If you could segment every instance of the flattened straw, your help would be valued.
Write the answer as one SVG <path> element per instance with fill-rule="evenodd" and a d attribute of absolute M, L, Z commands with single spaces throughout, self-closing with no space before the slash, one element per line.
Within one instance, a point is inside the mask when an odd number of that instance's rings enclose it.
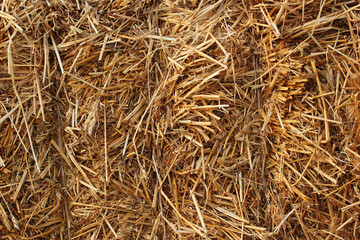
<path fill-rule="evenodd" d="M 0 167 L 5 167 L 5 164 L 1 156 L 0 157 Z"/>
<path fill-rule="evenodd" d="M 6 112 L 8 113 L 4 115 L 0 120 L 0 124 L 1 124 L 8 118 L 19 108 L 20 104 L 18 104 L 18 105 L 11 110 L 12 111 Z"/>
<path fill-rule="evenodd" d="M 163 214 L 159 213 L 156 219 L 154 224 L 153 225 L 150 237 L 149 239 L 154 239 L 154 237 L 157 231 L 160 220 L 160 218 L 162 215 Z"/>
<path fill-rule="evenodd" d="M 194 203 L 195 207 L 199 217 L 202 227 L 206 235 L 207 233 L 207 229 L 205 224 L 204 219 L 202 215 L 201 211 L 199 207 L 197 199 L 196 200 L 195 194 L 192 194 L 192 199 Z"/>
<path fill-rule="evenodd" d="M 64 72 L 65 74 L 70 76 L 84 83 L 89 86 L 90 86 L 95 89 L 99 91 L 101 91 L 101 89 L 88 82 L 81 78 L 76 76 L 77 75 L 74 75 L 68 72 Z"/>
<path fill-rule="evenodd" d="M 15 192 L 13 196 L 13 199 L 16 200 L 21 189 L 21 188 L 23 185 L 28 172 L 29 171 L 24 171 L 22 176 L 19 182 Z"/>
<path fill-rule="evenodd" d="M 105 100 L 104 113 L 104 144 L 105 160 L 105 175 L 106 183 L 110 182 L 109 181 L 108 174 L 108 157 L 107 136 L 107 117 L 106 106 L 106 102 Z M 105 188 L 106 190 L 106 187 Z"/>
<path fill-rule="evenodd" d="M 10 20 L 14 20 L 16 19 L 12 16 L 4 12 L 3 11 L 2 9 L 0 12 L 0 17 Z"/>
<path fill-rule="evenodd" d="M 126 138 L 123 149 L 122 156 L 125 156 L 126 151 L 128 143 L 128 141 L 130 136 L 129 132 L 126 137 Z"/>
<path fill-rule="evenodd" d="M 75 58 L 75 59 L 72 64 L 68 72 L 69 73 L 71 73 L 75 66 L 79 57 L 81 54 L 83 50 L 83 48 L 80 48 L 79 52 L 78 53 Z"/>
<path fill-rule="evenodd" d="M 106 47 L 107 41 L 109 37 L 109 36 L 107 33 L 104 39 L 103 44 L 99 57 L 98 61 L 101 61 Z"/>
<path fill-rule="evenodd" d="M 24 110 L 21 98 L 17 90 L 15 81 L 14 70 L 12 55 L 11 46 L 11 40 L 9 41 L 8 50 L 8 68 L 11 76 L 13 88 L 16 96 L 18 100 L 20 109 L 22 112 L 26 128 L 28 137 L 29 140 L 32 153 L 36 166 L 38 173 L 40 173 L 40 169 L 36 155 L 34 149 L 29 128 L 26 117 L 25 110 Z M 15 32 L 13 36 L 15 36 Z"/>
<path fill-rule="evenodd" d="M 292 213 L 295 211 L 296 211 L 297 208 L 299 208 L 299 206 L 295 206 L 289 213 L 285 215 L 285 216 L 280 223 L 276 226 L 274 230 L 275 232 L 279 232 L 279 231 L 281 227 Z"/>
<path fill-rule="evenodd" d="M 40 109 L 42 116 L 43 121 L 45 121 L 45 116 L 44 105 L 41 93 L 40 84 L 40 79 L 39 81 L 38 76 L 36 76 L 36 83 L 38 94 L 39 101 L 40 105 Z"/>
<path fill-rule="evenodd" d="M 197 233 L 201 236 L 205 238 L 207 238 L 208 237 L 197 228 L 199 227 L 195 227 L 197 226 L 193 224 L 181 215 L 177 210 L 173 204 L 163 191 L 161 189 L 161 193 L 165 199 L 174 210 L 177 215 L 187 224 Z"/>
<path fill-rule="evenodd" d="M 208 55 L 195 48 L 190 46 L 185 46 L 189 49 L 204 57 L 217 64 L 221 66 L 225 69 L 229 68 L 228 67 L 228 66 L 220 62 Z"/>
<path fill-rule="evenodd" d="M 54 49 L 59 65 L 61 72 L 61 74 L 64 74 L 64 71 L 62 61 L 57 47 L 56 43 L 52 34 L 50 32 L 50 36 Z"/>

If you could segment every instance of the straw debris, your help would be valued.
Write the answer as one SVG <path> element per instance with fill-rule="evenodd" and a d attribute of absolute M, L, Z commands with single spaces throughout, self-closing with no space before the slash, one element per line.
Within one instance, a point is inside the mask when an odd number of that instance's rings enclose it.
<path fill-rule="evenodd" d="M 98 1 L 68 0 L 54 1 L 41 0 L 37 1 L 1 1 L 0 11 L 0 239 L 359 239 L 360 217 L 360 124 L 359 115 L 360 87 L 359 48 L 360 6 L 357 1 L 335 0 L 234 1 L 230 0 L 193 1 Z"/>

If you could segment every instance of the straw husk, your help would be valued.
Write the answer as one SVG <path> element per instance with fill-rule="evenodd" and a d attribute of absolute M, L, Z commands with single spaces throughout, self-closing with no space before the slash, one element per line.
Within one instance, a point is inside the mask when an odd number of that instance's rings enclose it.
<path fill-rule="evenodd" d="M 360 86 L 359 49 L 360 5 L 353 1 L 292 1 L 233 1 L 229 0 L 209 1 L 86 1 L 74 0 L 42 1 L 1 1 L 0 6 L 0 147 L 0 239 L 277 239 L 359 239 L 360 182 L 359 93 Z"/>

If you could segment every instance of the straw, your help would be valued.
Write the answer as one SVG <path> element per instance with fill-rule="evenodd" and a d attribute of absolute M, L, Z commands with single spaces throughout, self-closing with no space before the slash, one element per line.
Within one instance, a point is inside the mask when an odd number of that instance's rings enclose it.
<path fill-rule="evenodd" d="M 311 0 L 257 1 L 204 0 L 178 1 L 93 1 L 50 1 L 1 1 L 0 9 L 0 239 L 275 239 L 359 239 L 360 114 L 359 25 L 360 4 L 355 1 Z"/>

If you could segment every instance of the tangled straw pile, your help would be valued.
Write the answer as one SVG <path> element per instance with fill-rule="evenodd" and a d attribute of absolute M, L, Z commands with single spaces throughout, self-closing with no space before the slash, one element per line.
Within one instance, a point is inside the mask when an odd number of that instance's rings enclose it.
<path fill-rule="evenodd" d="M 189 0 L 133 1 L 57 0 L 17 1 L 3 0 L 0 4 L 0 221 L 0 239 L 297 239 L 360 239 L 360 133 L 359 129 L 360 73 L 360 6 L 355 0 L 285 0 L 277 1 Z"/>

